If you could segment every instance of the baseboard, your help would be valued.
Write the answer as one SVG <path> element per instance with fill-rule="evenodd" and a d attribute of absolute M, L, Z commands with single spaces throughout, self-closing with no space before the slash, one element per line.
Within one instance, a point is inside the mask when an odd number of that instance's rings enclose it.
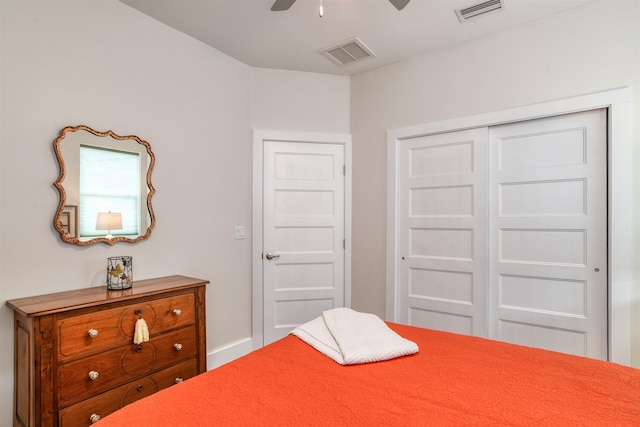
<path fill-rule="evenodd" d="M 252 338 L 246 338 L 246 339 L 230 344 L 222 348 L 215 350 L 207 355 L 207 369 L 210 370 L 218 367 L 234 360 L 252 351 Z"/>

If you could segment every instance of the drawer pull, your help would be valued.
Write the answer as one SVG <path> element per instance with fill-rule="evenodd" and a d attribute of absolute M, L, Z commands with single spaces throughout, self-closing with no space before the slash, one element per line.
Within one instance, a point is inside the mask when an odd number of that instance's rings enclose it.
<path fill-rule="evenodd" d="M 139 344 L 136 348 L 136 352 L 139 353 L 142 351 L 142 346 L 140 345 Z"/>
<path fill-rule="evenodd" d="M 176 316 L 180 316 L 182 313 L 183 312 L 179 309 L 175 309 L 174 308 L 173 313 Z"/>
<path fill-rule="evenodd" d="M 142 386 L 144 385 L 138 385 L 137 387 L 137 391 L 140 392 L 142 391 L 144 387 Z"/>
<path fill-rule="evenodd" d="M 177 377 L 174 382 L 176 384 L 182 383 L 184 380 L 183 378 L 179 377 Z"/>
<path fill-rule="evenodd" d="M 99 373 L 96 371 L 90 371 L 88 375 L 90 380 L 94 381 L 95 380 L 99 377 Z"/>
<path fill-rule="evenodd" d="M 88 331 L 88 335 L 92 338 L 94 338 L 98 336 L 98 330 L 94 329 L 89 329 Z"/>
<path fill-rule="evenodd" d="M 96 415 L 95 413 L 90 416 L 90 421 L 92 424 L 97 422 L 99 421 L 101 417 L 97 414 Z"/>
<path fill-rule="evenodd" d="M 182 350 L 183 346 L 181 343 L 175 343 L 174 346 L 175 350 L 180 351 Z"/>

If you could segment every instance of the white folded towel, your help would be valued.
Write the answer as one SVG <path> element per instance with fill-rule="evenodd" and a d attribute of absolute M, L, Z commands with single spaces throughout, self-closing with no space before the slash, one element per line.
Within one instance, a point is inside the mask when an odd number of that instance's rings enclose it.
<path fill-rule="evenodd" d="M 323 312 L 321 316 L 295 328 L 291 333 L 304 341 L 319 351 L 342 365 L 359 364 L 386 360 L 415 353 L 419 350 L 417 344 L 400 336 L 386 325 L 380 318 L 373 314 L 358 312 L 348 308 L 337 308 Z"/>

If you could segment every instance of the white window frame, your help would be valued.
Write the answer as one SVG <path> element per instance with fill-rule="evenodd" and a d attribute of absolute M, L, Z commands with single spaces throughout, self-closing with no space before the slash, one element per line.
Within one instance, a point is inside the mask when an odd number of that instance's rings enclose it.
<path fill-rule="evenodd" d="M 133 213 L 136 225 L 135 229 L 110 230 L 113 236 L 123 236 L 140 235 L 141 227 L 141 219 L 142 215 L 141 210 L 141 200 L 143 197 L 138 179 L 134 188 L 137 190 L 134 203 L 135 209 Z M 141 163 L 141 154 L 138 152 L 111 148 L 98 145 L 86 144 L 79 144 L 80 156 L 80 166 L 79 171 L 82 182 L 82 149 L 97 150 L 108 152 L 116 153 L 120 155 L 126 155 L 135 156 L 138 164 L 138 172 L 135 177 L 140 177 L 143 166 Z M 104 234 L 97 230 L 93 233 L 87 234 L 82 234 L 82 223 L 79 221 L 79 238 L 93 238 L 100 237 Z M 82 189 L 80 187 L 80 200 L 83 199 Z M 109 197 L 119 198 L 117 196 L 106 196 Z M 88 221 L 93 221 L 90 217 Z"/>

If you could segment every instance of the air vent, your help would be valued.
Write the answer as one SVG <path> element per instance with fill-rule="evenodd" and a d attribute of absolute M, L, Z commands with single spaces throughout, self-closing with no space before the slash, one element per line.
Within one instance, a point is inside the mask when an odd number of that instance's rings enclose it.
<path fill-rule="evenodd" d="M 356 37 L 328 47 L 319 50 L 320 53 L 335 63 L 340 66 L 359 61 L 370 57 L 374 57 L 375 55 L 363 42 Z"/>
<path fill-rule="evenodd" d="M 504 9 L 504 0 L 491 0 L 480 3 L 464 8 L 454 10 L 457 16 L 461 23 L 484 14 Z"/>

